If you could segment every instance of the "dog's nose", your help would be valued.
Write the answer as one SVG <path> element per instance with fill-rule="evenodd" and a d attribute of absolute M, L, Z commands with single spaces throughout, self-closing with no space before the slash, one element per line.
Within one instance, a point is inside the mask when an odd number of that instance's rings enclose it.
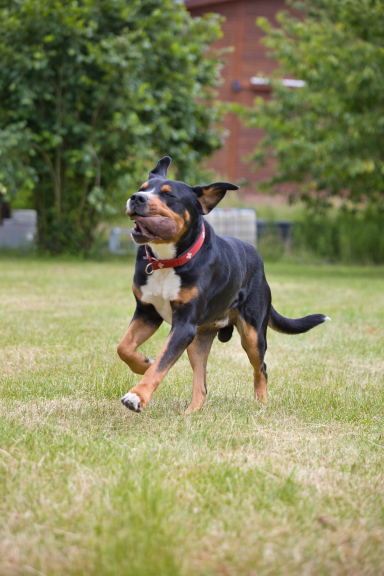
<path fill-rule="evenodd" d="M 147 203 L 148 199 L 147 195 L 140 193 L 134 193 L 131 197 L 131 202 L 134 204 L 138 205 Z"/>

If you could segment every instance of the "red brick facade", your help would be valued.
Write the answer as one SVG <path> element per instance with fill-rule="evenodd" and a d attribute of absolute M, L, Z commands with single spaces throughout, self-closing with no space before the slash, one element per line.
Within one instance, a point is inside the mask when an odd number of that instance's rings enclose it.
<path fill-rule="evenodd" d="M 222 72 L 224 82 L 219 91 L 219 98 L 225 102 L 236 102 L 250 106 L 257 95 L 269 96 L 269 86 L 253 86 L 250 80 L 261 73 L 267 77 L 276 67 L 277 63 L 266 56 L 266 49 L 260 40 L 264 32 L 255 24 L 258 17 L 267 17 L 269 21 L 276 23 L 275 18 L 276 13 L 286 8 L 283 0 L 185 0 L 185 5 L 193 16 L 200 16 L 205 13 L 212 12 L 218 13 L 225 17 L 226 21 L 222 24 L 223 37 L 214 44 L 217 49 L 232 46 L 236 49 L 226 56 L 226 64 Z M 224 121 L 224 125 L 230 132 L 224 147 L 209 160 L 208 166 L 213 168 L 223 177 L 227 178 L 231 181 L 238 181 L 244 178 L 254 185 L 267 178 L 271 171 L 271 167 L 266 167 L 255 172 L 250 163 L 245 160 L 246 156 L 253 152 L 262 135 L 260 130 L 245 128 L 235 115 L 229 113 Z M 240 86 L 240 90 L 235 89 L 235 82 Z"/>

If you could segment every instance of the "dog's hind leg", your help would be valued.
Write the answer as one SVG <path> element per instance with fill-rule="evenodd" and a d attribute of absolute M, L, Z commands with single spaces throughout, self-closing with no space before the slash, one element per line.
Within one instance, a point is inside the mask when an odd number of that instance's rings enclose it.
<path fill-rule="evenodd" d="M 254 371 L 254 389 L 256 399 L 266 401 L 267 399 L 267 380 L 268 378 L 264 361 L 264 357 L 266 349 L 266 339 L 261 329 L 260 331 L 259 331 L 244 319 L 239 317 L 236 324 L 240 335 L 242 345 L 247 354 Z"/>
<path fill-rule="evenodd" d="M 189 358 L 193 371 L 193 386 L 191 404 L 185 412 L 187 414 L 199 409 L 203 406 L 207 394 L 206 379 L 206 372 L 207 362 L 213 341 L 218 331 L 209 331 L 199 328 L 192 343 L 188 346 L 187 350 Z"/>

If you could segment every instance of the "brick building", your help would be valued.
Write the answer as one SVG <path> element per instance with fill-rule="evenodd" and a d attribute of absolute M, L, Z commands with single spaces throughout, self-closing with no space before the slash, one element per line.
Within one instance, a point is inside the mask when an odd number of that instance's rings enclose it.
<path fill-rule="evenodd" d="M 262 16 L 275 23 L 275 14 L 286 8 L 284 0 L 185 0 L 185 5 L 193 16 L 200 16 L 208 12 L 215 12 L 227 18 L 222 25 L 223 37 L 214 44 L 217 49 L 232 46 L 236 49 L 226 56 L 226 64 L 222 71 L 224 82 L 219 91 L 219 98 L 226 102 L 237 102 L 250 106 L 257 95 L 269 96 L 270 87 L 262 83 L 258 76 L 259 72 L 267 76 L 277 67 L 277 63 L 266 56 L 266 49 L 261 40 L 263 32 L 256 24 L 256 19 Z M 235 115 L 229 113 L 224 120 L 225 127 L 230 133 L 223 149 L 216 153 L 208 162 L 208 166 L 214 168 L 221 176 L 235 182 L 245 178 L 253 185 L 267 178 L 272 168 L 267 166 L 255 172 L 250 163 L 245 162 L 245 157 L 253 152 L 262 135 L 262 130 L 245 128 Z"/>

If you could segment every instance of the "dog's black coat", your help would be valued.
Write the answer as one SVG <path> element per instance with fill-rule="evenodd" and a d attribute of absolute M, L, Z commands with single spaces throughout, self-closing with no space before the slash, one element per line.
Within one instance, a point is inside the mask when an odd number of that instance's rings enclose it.
<path fill-rule="evenodd" d="M 234 323 L 230 318 L 238 316 L 257 332 L 257 345 L 263 371 L 266 377 L 264 357 L 267 346 L 267 327 L 288 334 L 297 334 L 305 332 L 325 321 L 327 317 L 319 313 L 295 320 L 285 318 L 277 313 L 271 305 L 271 292 L 265 276 L 263 262 L 256 249 L 251 245 L 234 238 L 217 236 L 209 223 L 205 222 L 205 240 L 199 251 L 191 260 L 179 267 L 173 269 L 180 278 L 181 289 L 195 289 L 196 296 L 184 303 L 171 301 L 172 315 L 171 341 L 159 364 L 159 370 L 173 364 L 194 339 L 198 327 L 215 330 L 221 342 L 226 342 L 231 339 Z M 203 214 L 211 210 L 224 196 L 227 190 L 239 188 L 229 183 L 217 183 L 204 187 L 191 187 L 184 183 L 165 179 L 170 160 L 166 156 L 149 175 L 149 183 L 153 194 L 176 219 L 182 217 L 187 223 L 176 245 L 178 256 L 188 250 L 201 235 Z M 159 327 L 163 320 L 153 305 L 143 303 L 136 294 L 137 306 L 134 317 Z M 148 263 L 144 246 L 140 245 L 137 253 L 134 283 L 139 289 L 147 283 L 148 277 L 146 270 Z M 140 197 L 140 191 L 131 197 L 130 214 L 144 216 L 151 214 L 147 199 Z M 221 328 L 215 328 L 215 321 L 225 317 L 229 318 L 228 325 Z M 145 242 L 139 229 L 132 234 L 138 236 L 139 243 Z M 172 191 L 163 195 L 162 188 L 168 188 Z"/>

